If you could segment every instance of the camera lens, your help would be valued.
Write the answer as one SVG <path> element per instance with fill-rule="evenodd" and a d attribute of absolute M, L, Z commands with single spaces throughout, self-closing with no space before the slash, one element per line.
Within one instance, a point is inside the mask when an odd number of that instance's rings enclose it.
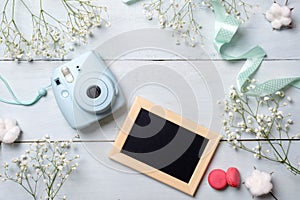
<path fill-rule="evenodd" d="M 86 93 L 88 97 L 94 99 L 100 96 L 101 92 L 101 90 L 99 86 L 94 85 L 88 88 Z"/>

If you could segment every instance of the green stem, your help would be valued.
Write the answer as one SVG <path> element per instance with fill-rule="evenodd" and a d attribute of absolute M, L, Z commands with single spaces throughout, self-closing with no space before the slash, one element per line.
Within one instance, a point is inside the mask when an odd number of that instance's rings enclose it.
<path fill-rule="evenodd" d="M 12 182 L 16 183 L 22 187 L 26 192 L 32 196 L 34 200 L 37 200 L 37 198 L 35 194 L 33 193 L 21 183 L 18 182 L 18 181 L 8 177 L 7 175 L 6 177 L 8 181 L 12 181 Z"/>
<path fill-rule="evenodd" d="M 27 10 L 31 15 L 35 15 L 33 13 L 26 3 L 22 0 L 20 0 L 21 2 Z"/>
<path fill-rule="evenodd" d="M 48 194 L 48 197 L 51 197 L 51 191 L 57 176 L 59 171 L 58 169 L 55 169 L 55 173 L 53 178 L 50 184 L 47 189 L 48 189 L 48 193 L 47 191 Z"/>
<path fill-rule="evenodd" d="M 7 3 L 11 0 L 6 0 L 5 4 L 3 8 L 3 13 L 5 13 L 7 5 L 9 4 Z"/>
<path fill-rule="evenodd" d="M 68 27 L 59 20 L 51 15 L 51 14 L 44 10 L 42 10 L 42 12 L 51 18 L 59 24 L 65 27 L 66 28 Z M 45 23 L 45 20 L 44 21 Z"/>
<path fill-rule="evenodd" d="M 241 146 L 239 147 L 237 147 L 248 152 L 253 153 L 251 154 L 256 154 L 256 152 L 250 149 L 244 145 L 245 144 L 240 143 Z M 275 162 L 278 162 L 278 160 L 272 158 L 264 155 L 262 153 L 260 156 L 265 159 Z"/>
<path fill-rule="evenodd" d="M 62 181 L 60 185 L 56 191 L 53 196 L 53 198 L 55 198 L 60 190 L 67 179 L 66 180 L 66 176 L 65 175 L 62 179 Z M 71 169 L 67 171 L 66 174 L 66 175 L 70 175 L 72 171 Z"/>
<path fill-rule="evenodd" d="M 25 175 L 24 174 L 26 181 L 26 182 L 29 188 L 31 194 L 33 194 L 34 199 L 36 199 L 36 195 L 35 191 L 33 191 L 32 187 L 29 181 L 27 176 Z"/>
<path fill-rule="evenodd" d="M 13 0 L 12 5 L 12 22 L 14 20 L 15 12 L 15 0 Z"/>

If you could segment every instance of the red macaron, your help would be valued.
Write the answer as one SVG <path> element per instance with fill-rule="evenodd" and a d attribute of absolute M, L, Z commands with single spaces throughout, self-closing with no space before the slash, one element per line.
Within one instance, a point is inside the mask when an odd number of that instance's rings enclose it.
<path fill-rule="evenodd" d="M 233 167 L 231 167 L 227 169 L 226 176 L 226 180 L 229 186 L 230 185 L 232 187 L 239 187 L 240 185 L 241 179 L 240 174 L 237 168 Z"/>
<path fill-rule="evenodd" d="M 226 172 L 221 169 L 215 169 L 213 170 L 209 173 L 208 178 L 209 185 L 213 188 L 217 190 L 222 190 L 227 187 Z"/>

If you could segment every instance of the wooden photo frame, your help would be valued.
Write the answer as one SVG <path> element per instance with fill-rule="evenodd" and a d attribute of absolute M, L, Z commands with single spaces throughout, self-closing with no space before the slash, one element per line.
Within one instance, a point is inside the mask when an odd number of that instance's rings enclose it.
<path fill-rule="evenodd" d="M 186 119 L 179 115 L 137 96 L 134 102 L 114 144 L 112 151 L 110 153 L 110 158 L 118 162 L 136 170 L 164 183 L 192 196 L 194 195 L 212 157 L 218 145 L 221 138 L 219 134 L 213 132 L 206 128 Z"/>

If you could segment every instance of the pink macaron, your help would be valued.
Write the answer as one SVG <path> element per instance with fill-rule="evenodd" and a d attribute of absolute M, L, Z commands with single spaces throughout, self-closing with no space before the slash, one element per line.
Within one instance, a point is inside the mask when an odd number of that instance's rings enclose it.
<path fill-rule="evenodd" d="M 227 184 L 226 175 L 225 171 L 224 171 L 221 169 L 215 169 L 211 171 L 208 176 L 208 182 L 211 187 L 217 190 L 224 190 L 222 189 L 226 188 Z"/>
<path fill-rule="evenodd" d="M 234 187 L 239 187 L 240 185 L 241 179 L 240 174 L 237 168 L 233 167 L 231 167 L 227 169 L 226 176 L 226 180 L 229 186 Z"/>

